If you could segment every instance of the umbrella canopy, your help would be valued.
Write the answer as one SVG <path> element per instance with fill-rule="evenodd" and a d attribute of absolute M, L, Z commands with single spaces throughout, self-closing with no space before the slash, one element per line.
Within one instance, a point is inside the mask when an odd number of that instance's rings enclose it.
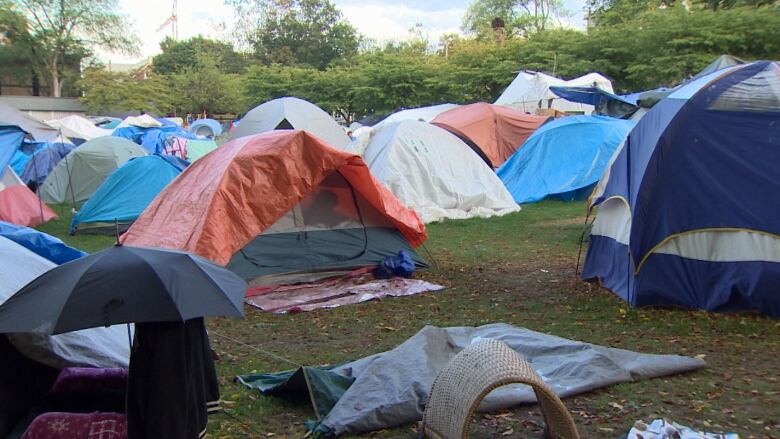
<path fill-rule="evenodd" d="M 231 272 L 200 257 L 184 252 L 117 245 L 106 250 L 69 262 L 44 273 L 20 290 L 0 307 L 0 332 L 31 332 L 55 334 L 120 323 L 182 321 L 205 316 L 243 316 L 243 299 L 247 285 L 243 280 Z"/>

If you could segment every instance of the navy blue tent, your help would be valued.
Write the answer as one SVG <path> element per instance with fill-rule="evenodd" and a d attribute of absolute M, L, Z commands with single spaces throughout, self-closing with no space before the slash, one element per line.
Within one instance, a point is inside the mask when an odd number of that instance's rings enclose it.
<path fill-rule="evenodd" d="M 18 172 L 19 176 L 25 184 L 32 187 L 36 187 L 42 183 L 58 163 L 77 146 L 69 143 L 55 142 L 53 143 L 42 143 L 40 148 L 36 148 L 36 151 L 26 160 L 21 172 Z"/>
<path fill-rule="evenodd" d="M 638 122 L 593 195 L 592 206 L 599 207 L 582 276 L 586 279 L 596 279 L 634 306 L 657 305 L 676 306 L 717 311 L 753 310 L 780 318 L 780 204 L 777 200 L 780 185 L 780 64 L 768 60 L 726 68 L 690 81 L 659 102 Z"/>
<path fill-rule="evenodd" d="M 44 258 L 49 260 L 57 264 L 62 264 L 86 255 L 87 253 L 69 246 L 59 239 L 47 234 L 28 227 L 21 226 L 2 221 L 0 221 L 0 236 L 8 239 L 22 246 Z"/>

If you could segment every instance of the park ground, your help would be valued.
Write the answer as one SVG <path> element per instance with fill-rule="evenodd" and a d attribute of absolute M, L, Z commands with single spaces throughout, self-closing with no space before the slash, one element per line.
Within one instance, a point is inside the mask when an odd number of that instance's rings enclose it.
<path fill-rule="evenodd" d="M 702 430 L 736 432 L 743 438 L 780 438 L 780 321 L 754 315 L 727 315 L 671 309 L 632 309 L 606 289 L 579 280 L 575 273 L 586 210 L 582 203 L 545 202 L 524 206 L 521 212 L 498 218 L 451 221 L 428 225 L 429 239 L 421 253 L 434 263 L 431 269 L 418 273 L 418 277 L 447 286 L 443 292 L 371 302 L 335 309 L 288 315 L 271 315 L 247 306 L 244 320 L 213 319 L 208 322 L 212 347 L 217 353 L 222 395 L 229 413 L 216 415 L 210 420 L 209 436 L 213 438 L 250 437 L 299 438 L 305 434 L 304 422 L 314 416 L 312 408 L 257 394 L 234 383 L 232 377 L 254 371 L 267 372 L 289 369 L 292 365 L 261 350 L 300 364 L 317 365 L 347 361 L 391 349 L 425 326 L 473 326 L 501 322 L 586 342 L 649 353 L 697 356 L 708 362 L 705 369 L 681 375 L 613 386 L 564 400 L 584 438 L 619 438 L 637 421 L 665 417 Z M 543 422 L 537 406 L 521 406 L 515 410 L 479 416 L 472 429 L 472 437 L 540 438 Z M 87 251 L 96 251 L 113 244 L 115 238 L 100 236 L 67 236 L 70 208 L 57 207 L 60 218 L 39 228 Z M 365 435 L 374 438 L 414 438 L 417 432 L 415 424 Z M 244 345 L 226 339 L 240 340 Z"/>

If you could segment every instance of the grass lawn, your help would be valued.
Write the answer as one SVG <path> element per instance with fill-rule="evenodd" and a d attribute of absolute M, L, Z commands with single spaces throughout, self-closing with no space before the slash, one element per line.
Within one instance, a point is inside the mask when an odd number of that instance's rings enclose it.
<path fill-rule="evenodd" d="M 329 310 L 281 316 L 266 314 L 247 306 L 245 320 L 214 319 L 209 322 L 212 346 L 220 356 L 218 363 L 223 396 L 233 416 L 219 415 L 212 417 L 209 430 L 212 437 L 303 437 L 303 422 L 314 415 L 310 407 L 294 405 L 269 397 L 263 397 L 233 383 L 235 374 L 290 369 L 291 364 L 231 342 L 219 335 L 225 335 L 302 364 L 314 365 L 351 360 L 395 347 L 425 325 L 452 326 L 503 322 L 582 341 L 650 353 L 704 356 L 708 368 L 693 373 L 610 387 L 564 400 L 584 438 L 616 438 L 626 433 L 635 420 L 667 417 L 681 423 L 712 431 L 735 431 L 745 438 L 780 438 L 780 321 L 752 315 L 724 315 L 664 309 L 632 309 L 607 290 L 576 280 L 575 266 L 584 217 L 584 204 L 549 201 L 527 206 L 521 212 L 487 220 L 452 221 L 430 225 L 428 247 L 438 267 L 419 274 L 422 278 L 448 286 L 444 292 L 373 302 Z M 479 417 L 473 428 L 473 437 L 541 438 L 541 417 L 536 406 L 522 406 L 513 411 Z M 112 237 L 66 236 L 70 209 L 56 209 L 63 217 L 40 228 L 84 250 L 94 251 L 114 243 Z M 378 438 L 415 438 L 415 425 L 370 434 Z"/>

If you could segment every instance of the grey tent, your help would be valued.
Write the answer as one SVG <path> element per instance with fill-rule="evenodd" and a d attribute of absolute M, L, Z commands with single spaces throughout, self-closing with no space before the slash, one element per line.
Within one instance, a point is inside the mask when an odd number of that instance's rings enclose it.
<path fill-rule="evenodd" d="M 695 79 L 702 77 L 719 70 L 736 65 L 745 64 L 745 61 L 739 58 L 729 55 L 721 55 L 709 64 L 692 78 Z"/>
<path fill-rule="evenodd" d="M 312 103 L 305 100 L 293 97 L 283 97 L 266 102 L 249 111 L 241 120 L 233 132 L 231 139 L 278 129 L 293 129 L 306 131 L 325 141 L 328 145 L 341 150 L 350 143 L 350 139 L 345 132 L 330 115 Z"/>
<path fill-rule="evenodd" d="M 61 203 L 65 202 L 80 203 L 88 199 L 97 189 L 107 176 L 130 159 L 134 157 L 145 156 L 146 152 L 138 145 L 129 140 L 118 137 L 106 136 L 87 141 L 61 160 L 48 176 L 37 192 L 46 203 Z"/>
<path fill-rule="evenodd" d="M 4 125 L 16 125 L 31 135 L 37 141 L 44 142 L 54 140 L 59 134 L 58 130 L 28 115 L 5 103 L 0 102 L 0 121 Z"/>

